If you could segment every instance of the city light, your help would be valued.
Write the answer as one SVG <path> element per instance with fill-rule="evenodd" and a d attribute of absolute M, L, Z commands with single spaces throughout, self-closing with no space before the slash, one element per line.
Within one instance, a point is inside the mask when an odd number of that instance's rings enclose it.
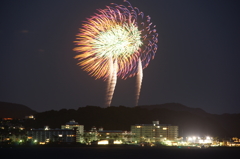
<path fill-rule="evenodd" d="M 102 141 L 98 141 L 98 145 L 108 145 L 109 143 L 109 141 L 107 140 L 100 140 Z"/>
<path fill-rule="evenodd" d="M 208 136 L 204 137 L 199 137 L 194 136 L 190 137 L 186 137 L 186 142 L 190 144 L 211 144 L 213 142 L 213 138 Z"/>
<path fill-rule="evenodd" d="M 114 144 L 122 144 L 122 141 L 121 140 L 118 140 L 114 141 Z"/>

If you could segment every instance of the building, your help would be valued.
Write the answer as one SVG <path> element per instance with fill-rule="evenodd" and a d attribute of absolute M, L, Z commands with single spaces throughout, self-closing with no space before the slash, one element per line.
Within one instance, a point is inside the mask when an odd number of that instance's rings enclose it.
<path fill-rule="evenodd" d="M 178 136 L 178 126 L 174 126 L 167 124 L 160 124 L 160 137 L 165 139 L 174 141 L 177 140 Z"/>
<path fill-rule="evenodd" d="M 108 141 L 107 144 L 119 144 L 132 142 L 132 133 L 130 132 L 119 130 L 103 130 L 101 127 L 98 131 L 98 137 L 99 141 L 98 144 L 103 143 L 100 141 Z M 104 145 L 107 142 L 103 142 Z"/>
<path fill-rule="evenodd" d="M 39 129 L 32 129 L 29 131 L 27 131 L 27 135 L 28 141 L 35 142 L 33 143 L 45 144 L 51 142 L 63 142 L 72 143 L 76 143 L 76 129 L 51 129 L 47 126 L 43 127 L 45 128 Z"/>
<path fill-rule="evenodd" d="M 132 142 L 132 133 L 130 132 L 119 130 L 103 130 L 103 129 L 101 126 L 98 130 L 96 127 L 91 127 L 93 128 L 89 131 L 85 131 L 84 135 L 84 139 L 85 143 L 94 142 L 98 141 L 98 145 L 99 143 L 106 144 L 116 144 L 127 143 Z"/>
<path fill-rule="evenodd" d="M 131 130 L 134 135 L 134 138 L 135 142 L 139 143 L 144 142 L 160 142 L 166 140 L 170 140 L 174 141 L 177 140 L 178 136 L 178 126 L 172 126 L 169 124 L 159 124 L 159 121 L 153 121 L 153 124 L 139 124 L 133 125 L 131 126 Z"/>
<path fill-rule="evenodd" d="M 79 125 L 77 121 L 76 123 L 75 120 L 72 120 L 68 122 L 64 125 L 61 125 L 61 129 L 67 129 L 71 130 L 76 129 L 76 142 L 83 142 L 82 136 L 84 135 L 84 125 Z"/>

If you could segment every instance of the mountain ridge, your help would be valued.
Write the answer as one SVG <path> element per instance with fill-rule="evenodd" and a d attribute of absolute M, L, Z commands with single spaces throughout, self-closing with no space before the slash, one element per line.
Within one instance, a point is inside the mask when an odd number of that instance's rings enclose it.
<path fill-rule="evenodd" d="M 178 111 L 186 111 L 196 114 L 210 114 L 212 113 L 207 113 L 207 112 L 200 108 L 194 108 L 183 105 L 179 103 L 167 103 L 163 104 L 149 105 L 144 105 L 138 106 L 136 107 L 145 108 L 149 110 L 155 109 L 164 108 L 171 110 Z"/>
<path fill-rule="evenodd" d="M 159 120 L 160 124 L 168 124 L 175 125 L 179 126 L 179 135 L 182 136 L 196 135 L 197 136 L 212 136 L 229 137 L 240 136 L 240 127 L 235 126 L 240 123 L 240 114 L 224 114 L 220 115 L 216 114 L 211 114 L 204 111 L 199 108 L 194 108 L 188 107 L 178 103 L 167 103 L 165 104 L 159 105 L 139 106 L 131 108 L 132 107 L 119 106 L 117 107 L 113 106 L 105 108 L 102 108 L 98 106 L 93 106 L 79 107 L 77 110 L 73 109 L 49 110 L 50 111 L 40 112 L 32 111 L 27 114 L 25 113 L 23 117 L 26 115 L 30 115 L 34 113 L 36 120 L 30 122 L 25 125 L 27 129 L 32 128 L 41 128 L 47 125 L 53 128 L 60 128 L 62 124 L 64 124 L 69 121 L 73 119 L 79 123 L 79 124 L 84 125 L 85 130 L 90 130 L 92 126 L 101 127 L 107 130 L 125 130 L 130 131 L 131 125 L 140 124 L 151 124 L 155 120 Z M 0 118 L 1 116 L 2 110 L 0 106 Z M 22 107 L 18 105 L 18 109 L 27 107 Z M 13 110 L 11 110 L 12 113 L 17 110 L 15 108 L 13 112 Z M 6 117 L 14 117 L 9 115 Z"/>
<path fill-rule="evenodd" d="M 24 105 L 20 104 L 11 103 L 7 102 L 1 102 L 0 100 L 0 118 L 17 118 L 21 119 L 28 115 L 32 115 L 37 113 L 37 112 Z"/>

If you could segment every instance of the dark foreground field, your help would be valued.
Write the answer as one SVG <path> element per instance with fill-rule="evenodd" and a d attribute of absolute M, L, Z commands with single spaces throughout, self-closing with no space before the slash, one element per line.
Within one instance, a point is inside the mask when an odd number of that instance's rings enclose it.
<path fill-rule="evenodd" d="M 220 159 L 239 158 L 240 152 L 240 148 L 217 148 L 199 149 L 189 148 L 191 149 L 185 148 L 173 148 L 169 147 L 163 148 L 151 147 L 147 148 L 143 147 L 107 147 L 101 146 L 103 147 L 55 147 L 57 148 L 51 147 L 16 147 L 0 148 L 0 159 L 137 159 L 141 158 L 142 159 L 150 159 L 154 158 L 165 159 Z"/>

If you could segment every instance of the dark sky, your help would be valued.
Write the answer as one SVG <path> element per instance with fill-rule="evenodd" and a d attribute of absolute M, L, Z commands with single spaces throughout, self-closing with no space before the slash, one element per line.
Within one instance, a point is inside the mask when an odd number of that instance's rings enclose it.
<path fill-rule="evenodd" d="M 144 71 L 142 87 L 139 105 L 161 104 L 171 102 L 180 103 L 193 108 L 201 108 L 210 113 L 240 113 L 240 75 L 239 71 L 240 65 L 239 59 L 240 47 L 240 5 L 238 0 L 131 0 L 132 5 L 137 7 L 147 15 L 151 16 L 153 23 L 157 25 L 159 36 L 158 50 L 155 58 Z M 23 104 L 37 111 L 44 111 L 53 109 L 58 110 L 63 108 L 74 109 L 88 105 L 102 106 L 104 102 L 106 83 L 101 80 L 96 80 L 76 65 L 77 61 L 73 57 L 77 54 L 71 50 L 75 47 L 73 42 L 83 21 L 95 13 L 96 9 L 103 8 L 112 2 L 121 4 L 123 0 L 15 0 L 1 0 L 0 14 L 0 101 Z M 124 80 L 118 79 L 112 105 L 117 106 L 121 105 L 133 107 L 134 101 L 135 77 Z"/>

